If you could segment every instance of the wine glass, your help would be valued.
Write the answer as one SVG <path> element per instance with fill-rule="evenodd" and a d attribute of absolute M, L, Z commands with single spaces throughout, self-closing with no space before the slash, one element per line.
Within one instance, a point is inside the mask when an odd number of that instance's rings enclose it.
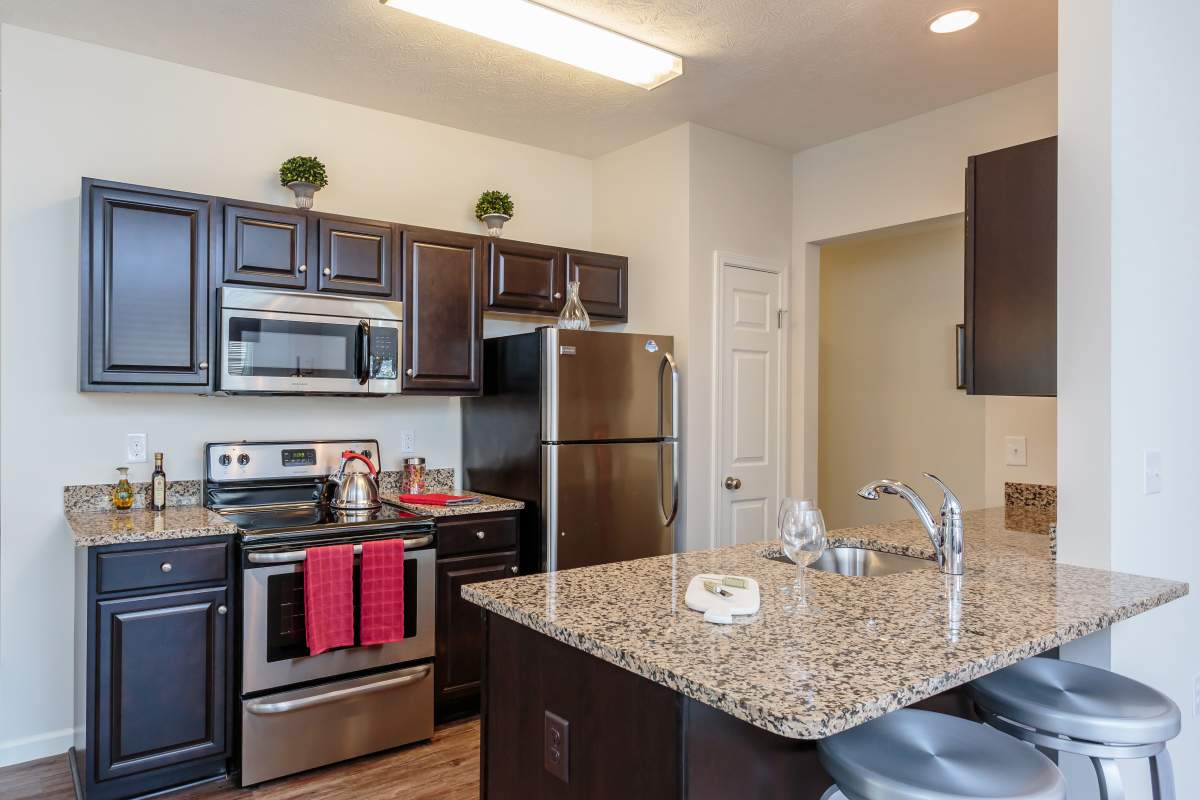
<path fill-rule="evenodd" d="M 807 593 L 807 566 L 818 559 L 826 547 L 826 532 L 823 516 L 813 500 L 788 500 L 780 512 L 780 539 L 785 554 L 797 565 L 796 578 L 791 590 L 792 603 L 784 609 L 794 611 L 817 612 L 816 608 L 810 604 Z"/>

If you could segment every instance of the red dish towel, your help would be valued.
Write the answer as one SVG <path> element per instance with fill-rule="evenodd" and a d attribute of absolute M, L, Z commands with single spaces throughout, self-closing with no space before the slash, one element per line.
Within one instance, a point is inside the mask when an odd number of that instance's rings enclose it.
<path fill-rule="evenodd" d="M 398 497 L 404 503 L 441 506 L 471 505 L 481 502 L 481 498 L 474 496 L 465 496 L 446 494 L 428 493 L 430 494 L 403 494 Z"/>
<path fill-rule="evenodd" d="M 304 566 L 304 593 L 306 642 L 311 656 L 339 647 L 353 646 L 354 642 L 354 598 L 353 585 L 354 547 L 348 544 L 313 548 L 307 548 Z"/>
<path fill-rule="evenodd" d="M 360 643 L 364 646 L 384 644 L 404 640 L 404 541 L 399 539 L 364 541 L 361 564 Z"/>

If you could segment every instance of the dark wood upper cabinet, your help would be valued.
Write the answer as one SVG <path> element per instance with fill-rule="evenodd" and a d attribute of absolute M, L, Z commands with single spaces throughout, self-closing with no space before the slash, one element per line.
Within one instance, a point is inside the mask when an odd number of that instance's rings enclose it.
<path fill-rule="evenodd" d="M 423 228 L 406 228 L 403 232 L 403 295 L 405 299 L 402 392 L 461 395 L 478 393 L 481 389 L 482 355 L 482 332 L 481 283 L 483 274 L 484 240 L 480 236 Z"/>
<path fill-rule="evenodd" d="M 81 249 L 81 390 L 115 390 L 145 388 L 149 384 L 167 390 L 194 391 L 207 385 L 210 221 L 214 202 L 208 197 L 84 179 L 82 189 L 83 203 Z"/>
<path fill-rule="evenodd" d="M 565 256 L 567 282 L 580 281 L 580 297 L 589 315 L 613 320 L 628 321 L 628 259 L 622 256 L 567 250 Z"/>
<path fill-rule="evenodd" d="M 965 327 L 965 373 L 967 393 L 982 395 L 1054 396 L 1056 392 L 1057 208 L 1057 139 L 1053 137 L 970 157 L 966 174 Z"/>
<path fill-rule="evenodd" d="M 565 266 L 563 250 L 538 244 L 493 239 L 488 242 L 488 310 L 523 311 L 556 313 L 561 309 L 564 298 Z"/>
<path fill-rule="evenodd" d="M 318 291 L 366 295 L 394 296 L 396 289 L 396 227 L 390 224 L 323 215 L 316 220 Z"/>
<path fill-rule="evenodd" d="M 246 284 L 283 289 L 305 289 L 308 281 L 307 267 L 308 217 L 302 212 L 293 212 L 259 207 L 224 204 L 223 209 L 224 241 L 223 264 L 223 280 L 227 283 Z"/>

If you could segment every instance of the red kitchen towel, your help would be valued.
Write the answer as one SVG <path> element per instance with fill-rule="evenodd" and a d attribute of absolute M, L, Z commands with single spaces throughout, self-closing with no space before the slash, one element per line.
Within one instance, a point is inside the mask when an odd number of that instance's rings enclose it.
<path fill-rule="evenodd" d="M 431 493 L 427 494 L 401 494 L 399 498 L 401 502 L 415 504 L 445 506 L 472 505 L 481 502 L 481 498 L 473 496 Z"/>
<path fill-rule="evenodd" d="M 383 644 L 404 639 L 404 539 L 389 539 L 364 542 L 361 563 L 360 642 L 364 646 Z"/>
<path fill-rule="evenodd" d="M 304 566 L 304 594 L 306 642 L 311 656 L 339 647 L 352 646 L 354 642 L 354 599 L 353 584 L 354 546 L 348 544 L 322 547 L 307 548 Z"/>

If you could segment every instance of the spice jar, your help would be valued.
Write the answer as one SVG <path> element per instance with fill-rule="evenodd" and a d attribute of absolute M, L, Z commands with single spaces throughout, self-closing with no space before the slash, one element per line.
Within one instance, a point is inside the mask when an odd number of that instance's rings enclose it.
<path fill-rule="evenodd" d="M 411 457 L 404 460 L 402 490 L 404 494 L 424 494 L 426 490 L 426 476 L 427 472 L 425 459 L 421 457 Z"/>

